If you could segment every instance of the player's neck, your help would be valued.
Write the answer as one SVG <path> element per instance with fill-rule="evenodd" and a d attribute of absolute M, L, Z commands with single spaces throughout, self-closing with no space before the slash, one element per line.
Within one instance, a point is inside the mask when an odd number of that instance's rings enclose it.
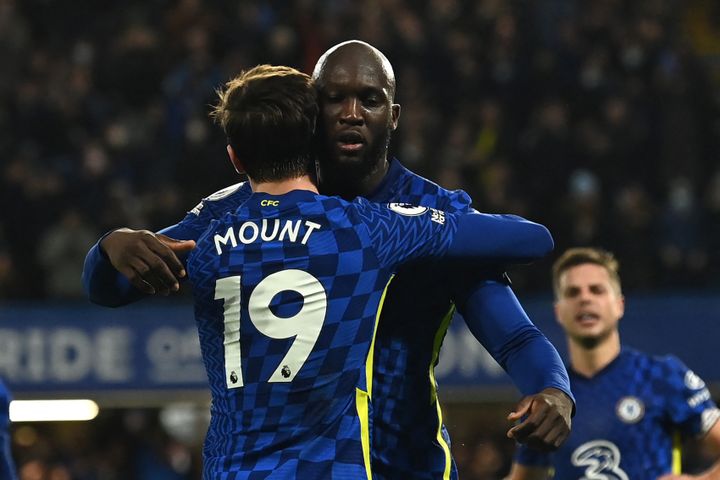
<path fill-rule="evenodd" d="M 572 368 L 578 373 L 589 378 L 594 376 L 612 362 L 619 354 L 621 349 L 619 335 L 616 329 L 604 340 L 593 347 L 589 348 L 572 339 L 568 341 L 568 349 Z"/>
<path fill-rule="evenodd" d="M 337 195 L 347 200 L 351 200 L 358 196 L 369 197 L 376 191 L 387 174 L 389 168 L 389 164 L 386 157 L 383 157 L 372 170 L 365 172 L 349 172 L 348 169 L 338 168 L 326 168 L 322 170 L 319 176 L 321 190 L 326 194 Z"/>
<path fill-rule="evenodd" d="M 267 193 L 273 195 L 280 195 L 288 193 L 294 190 L 307 190 L 316 193 L 318 193 L 317 187 L 310 177 L 306 175 L 305 176 L 278 181 L 268 182 L 256 182 L 251 179 L 248 180 L 254 193 Z"/>

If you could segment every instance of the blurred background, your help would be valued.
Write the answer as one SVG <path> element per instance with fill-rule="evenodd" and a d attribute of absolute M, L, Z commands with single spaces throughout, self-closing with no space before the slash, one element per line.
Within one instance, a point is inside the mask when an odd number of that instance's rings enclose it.
<path fill-rule="evenodd" d="M 177 222 L 205 196 L 238 180 L 226 157 L 224 135 L 207 117 L 217 88 L 241 70 L 259 63 L 285 64 L 310 72 L 321 52 L 339 41 L 358 38 L 379 47 L 395 66 L 402 116 L 390 150 L 407 166 L 449 188 L 465 188 L 481 211 L 515 213 L 546 224 L 553 232 L 559 252 L 572 245 L 602 246 L 618 254 L 629 309 L 621 331 L 626 342 L 650 352 L 674 352 L 707 380 L 717 399 L 720 381 L 716 342 L 720 305 L 720 3 L 713 0 L 333 0 L 257 1 L 152 0 L 116 2 L 33 0 L 0 0 L 0 374 L 18 398 L 94 398 L 100 405 L 99 416 L 90 422 L 14 423 L 13 446 L 22 480 L 196 479 L 207 418 L 207 397 L 188 295 L 171 302 L 154 300 L 120 311 L 95 307 L 85 300 L 79 280 L 85 253 L 101 234 L 118 226 L 158 229 Z M 443 349 L 438 375 L 454 452 L 464 480 L 500 479 L 507 471 L 513 446 L 504 436 L 505 416 L 518 397 L 510 383 L 463 328 L 456 320 Z M 564 353 L 563 341 L 552 319 L 549 259 L 511 273 L 516 291 L 533 319 Z M 686 460 L 690 468 L 702 465 L 705 453 L 693 449 Z"/>

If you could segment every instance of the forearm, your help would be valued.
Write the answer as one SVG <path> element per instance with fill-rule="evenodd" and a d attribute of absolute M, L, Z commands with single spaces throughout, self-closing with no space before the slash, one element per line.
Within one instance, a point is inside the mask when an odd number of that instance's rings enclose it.
<path fill-rule="evenodd" d="M 520 391 L 525 395 L 535 394 L 546 388 L 556 388 L 564 392 L 572 399 L 568 375 L 556 349 L 529 319 L 512 290 L 507 284 L 494 280 L 479 281 L 474 287 L 457 292 L 455 301 L 471 332 L 486 348 L 493 357 L 506 371 Z"/>
<path fill-rule="evenodd" d="M 128 279 L 115 269 L 101 251 L 98 241 L 89 251 L 85 259 L 82 275 L 82 281 L 84 289 L 90 301 L 99 305 L 111 307 L 116 307 L 128 304 L 143 298 L 144 294 L 133 288 Z"/>
<path fill-rule="evenodd" d="M 547 228 L 542 225 L 512 215 L 494 215 L 474 213 L 458 216 L 458 228 L 447 255 L 451 258 L 476 258 L 481 257 L 499 264 L 527 263 L 547 255 L 554 247 L 553 239 Z"/>
<path fill-rule="evenodd" d="M 102 248 L 111 240 L 103 241 L 114 232 L 110 232 L 104 236 L 91 248 L 86 257 L 82 277 L 83 286 L 88 297 L 92 302 L 105 306 L 116 307 L 128 304 L 148 296 L 148 294 L 135 287 L 128 276 L 128 268 L 124 270 L 108 257 Z M 199 235 L 195 229 L 189 228 L 180 223 L 166 228 L 158 232 L 181 240 L 194 239 Z M 150 261 L 145 257 L 135 257 L 131 254 L 132 261 L 122 260 L 126 266 Z M 128 249 L 130 244 L 125 243 L 119 246 L 115 244 L 115 254 L 117 259 L 118 250 Z M 184 264 L 186 256 L 182 254 L 178 254 L 176 262 L 180 268 L 180 263 Z M 148 252 L 147 247 L 134 251 Z M 155 243 L 160 241 L 154 238 Z M 141 233 L 141 230 L 133 233 Z"/>

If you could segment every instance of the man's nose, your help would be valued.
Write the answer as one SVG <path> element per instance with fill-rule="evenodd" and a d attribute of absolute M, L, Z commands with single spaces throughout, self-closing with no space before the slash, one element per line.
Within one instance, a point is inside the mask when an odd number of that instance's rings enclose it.
<path fill-rule="evenodd" d="M 592 295 L 589 289 L 582 289 L 579 291 L 578 298 L 581 303 L 585 303 L 591 300 Z"/>
<path fill-rule="evenodd" d="M 361 109 L 361 104 L 357 98 L 348 98 L 343 102 L 340 120 L 345 123 L 358 124 L 363 124 L 363 119 Z"/>

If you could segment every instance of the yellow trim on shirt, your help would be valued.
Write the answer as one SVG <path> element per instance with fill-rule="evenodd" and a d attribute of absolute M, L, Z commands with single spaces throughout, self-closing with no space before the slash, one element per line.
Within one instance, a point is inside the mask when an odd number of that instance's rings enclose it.
<path fill-rule="evenodd" d="M 373 367 L 375 340 L 382 310 L 389 286 L 395 276 L 392 274 L 386 285 L 381 297 L 376 315 L 374 329 L 368 355 L 366 359 L 366 377 L 367 393 L 370 400 L 372 397 L 372 389 Z"/>
<path fill-rule="evenodd" d="M 679 476 L 682 472 L 682 442 L 680 433 L 676 431 L 673 435 L 672 462 L 672 473 Z"/>
<path fill-rule="evenodd" d="M 361 430 L 361 442 L 363 454 L 363 459 L 368 480 L 372 479 L 371 463 L 370 456 L 370 442 L 369 419 L 369 393 L 357 388 L 356 389 L 356 406 L 359 418 Z"/>
<path fill-rule="evenodd" d="M 431 389 L 431 396 L 430 401 L 435 403 L 438 417 L 438 425 L 436 438 L 444 453 L 445 457 L 445 466 L 442 479 L 449 480 L 451 472 L 451 456 L 450 447 L 443 437 L 442 433 L 443 417 L 437 393 L 436 381 L 434 371 L 434 367 L 439 357 L 439 353 L 442 342 L 446 334 L 455 311 L 455 306 L 453 305 L 443 319 L 435 335 L 432 356 L 429 368 L 429 372 Z"/>
<path fill-rule="evenodd" d="M 372 478 L 370 448 L 370 427 L 369 408 L 372 395 L 373 363 L 375 341 L 378 325 L 388 288 L 394 276 L 391 276 L 386 285 L 381 297 L 375 319 L 375 323 L 371 342 L 368 354 L 366 360 L 366 391 L 356 387 L 356 406 L 360 423 L 361 431 L 361 442 L 366 473 L 369 480 L 373 479 Z"/>

